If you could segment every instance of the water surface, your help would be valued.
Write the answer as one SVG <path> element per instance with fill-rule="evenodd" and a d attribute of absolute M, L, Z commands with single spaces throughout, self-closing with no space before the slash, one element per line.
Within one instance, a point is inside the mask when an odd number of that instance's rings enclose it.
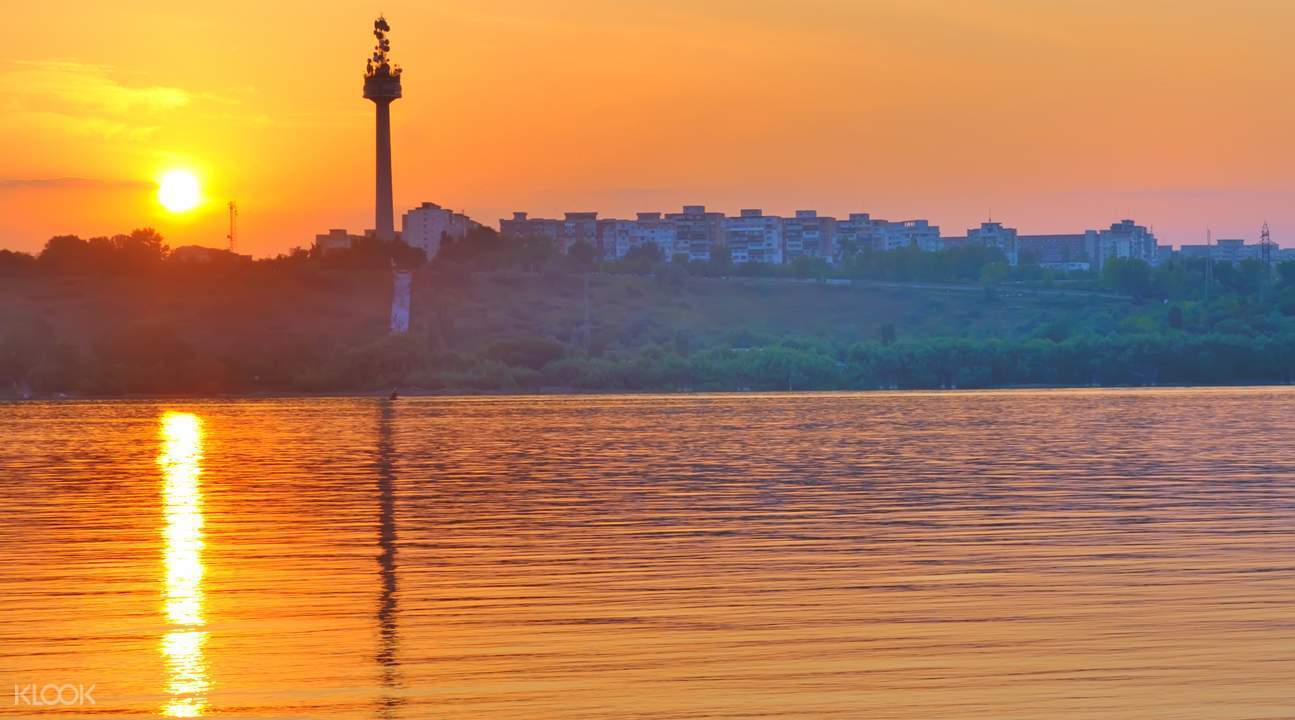
<path fill-rule="evenodd" d="M 0 404 L 0 713 L 39 717 L 608 718 L 1292 718 L 1295 703 L 1295 390 L 1229 389 L 620 397 L 321 399 Z M 9 687 L 30 684 L 95 684 L 93 707 L 13 707 Z"/>

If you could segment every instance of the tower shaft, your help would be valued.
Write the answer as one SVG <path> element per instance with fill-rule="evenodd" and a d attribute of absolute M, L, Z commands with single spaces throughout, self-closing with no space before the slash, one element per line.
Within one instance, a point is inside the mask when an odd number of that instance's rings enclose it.
<path fill-rule="evenodd" d="M 395 239 L 394 231 L 390 115 L 390 100 L 375 99 L 376 113 L 376 166 L 375 225 L 376 236 L 380 241 L 389 242 Z"/>

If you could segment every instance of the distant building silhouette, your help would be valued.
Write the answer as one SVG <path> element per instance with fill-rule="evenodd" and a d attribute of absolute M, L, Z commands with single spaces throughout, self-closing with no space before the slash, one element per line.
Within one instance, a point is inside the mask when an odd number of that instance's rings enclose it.
<path fill-rule="evenodd" d="M 192 245 L 176 247 L 169 254 L 170 261 L 187 264 L 206 264 L 222 262 L 251 262 L 253 258 L 249 255 L 238 254 L 226 249 Z"/>
<path fill-rule="evenodd" d="M 675 234 L 673 245 L 675 255 L 686 255 L 690 261 L 702 262 L 710 260 L 712 248 L 722 242 L 722 226 L 724 214 L 716 212 L 707 212 L 705 206 L 699 205 L 683 206 L 682 212 L 667 214 L 666 219 L 673 223 Z"/>
<path fill-rule="evenodd" d="M 731 255 L 732 262 L 738 264 L 747 262 L 780 264 L 784 263 L 784 226 L 781 217 L 767 216 L 759 209 L 743 209 L 737 217 L 726 218 L 723 222 L 723 234 Z"/>
<path fill-rule="evenodd" d="M 790 262 L 800 257 L 832 259 L 835 255 L 833 251 L 834 244 L 835 219 L 830 217 L 819 217 L 815 210 L 796 210 L 794 217 L 782 220 L 783 253 L 785 262 Z"/>
<path fill-rule="evenodd" d="M 423 249 L 429 259 L 435 257 L 443 240 L 449 238 L 462 239 L 472 230 L 482 226 L 463 213 L 454 212 L 432 202 L 424 202 L 419 206 L 410 210 L 403 215 L 401 237 L 409 246 Z"/>

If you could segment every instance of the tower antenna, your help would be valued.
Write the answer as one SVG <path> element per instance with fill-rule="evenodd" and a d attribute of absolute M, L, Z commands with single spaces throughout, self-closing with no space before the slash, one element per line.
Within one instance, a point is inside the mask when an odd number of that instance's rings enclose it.
<path fill-rule="evenodd" d="M 228 250 L 232 253 L 236 252 L 237 242 L 237 223 L 238 211 L 236 202 L 232 200 L 228 202 L 228 224 L 229 230 L 227 235 L 228 245 Z"/>
<path fill-rule="evenodd" d="M 1264 264 L 1267 272 L 1271 275 L 1275 257 L 1275 248 L 1272 240 L 1269 226 L 1267 222 L 1263 222 L 1260 239 L 1260 259 Z"/>

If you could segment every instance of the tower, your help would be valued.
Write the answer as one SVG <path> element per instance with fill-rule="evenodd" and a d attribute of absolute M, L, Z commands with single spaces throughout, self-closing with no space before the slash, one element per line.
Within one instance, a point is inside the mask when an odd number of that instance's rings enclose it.
<path fill-rule="evenodd" d="M 229 231 L 227 236 L 228 244 L 228 249 L 230 253 L 236 252 L 237 229 L 237 218 L 238 212 L 236 202 L 230 200 L 227 205 L 228 213 L 228 223 Z"/>
<path fill-rule="evenodd" d="M 1260 239 L 1260 259 L 1263 263 L 1268 274 L 1271 276 L 1276 254 L 1276 249 L 1271 237 L 1269 225 L 1266 221 L 1262 227 Z"/>
<path fill-rule="evenodd" d="M 377 239 L 388 242 L 394 240 L 394 234 L 390 125 L 390 103 L 401 97 L 401 67 L 390 64 L 388 57 L 390 43 L 386 35 L 390 28 L 385 18 L 380 16 L 374 23 L 373 33 L 377 41 L 366 68 L 364 86 L 364 97 L 374 102 L 376 109 L 376 163 L 375 228 Z"/>

